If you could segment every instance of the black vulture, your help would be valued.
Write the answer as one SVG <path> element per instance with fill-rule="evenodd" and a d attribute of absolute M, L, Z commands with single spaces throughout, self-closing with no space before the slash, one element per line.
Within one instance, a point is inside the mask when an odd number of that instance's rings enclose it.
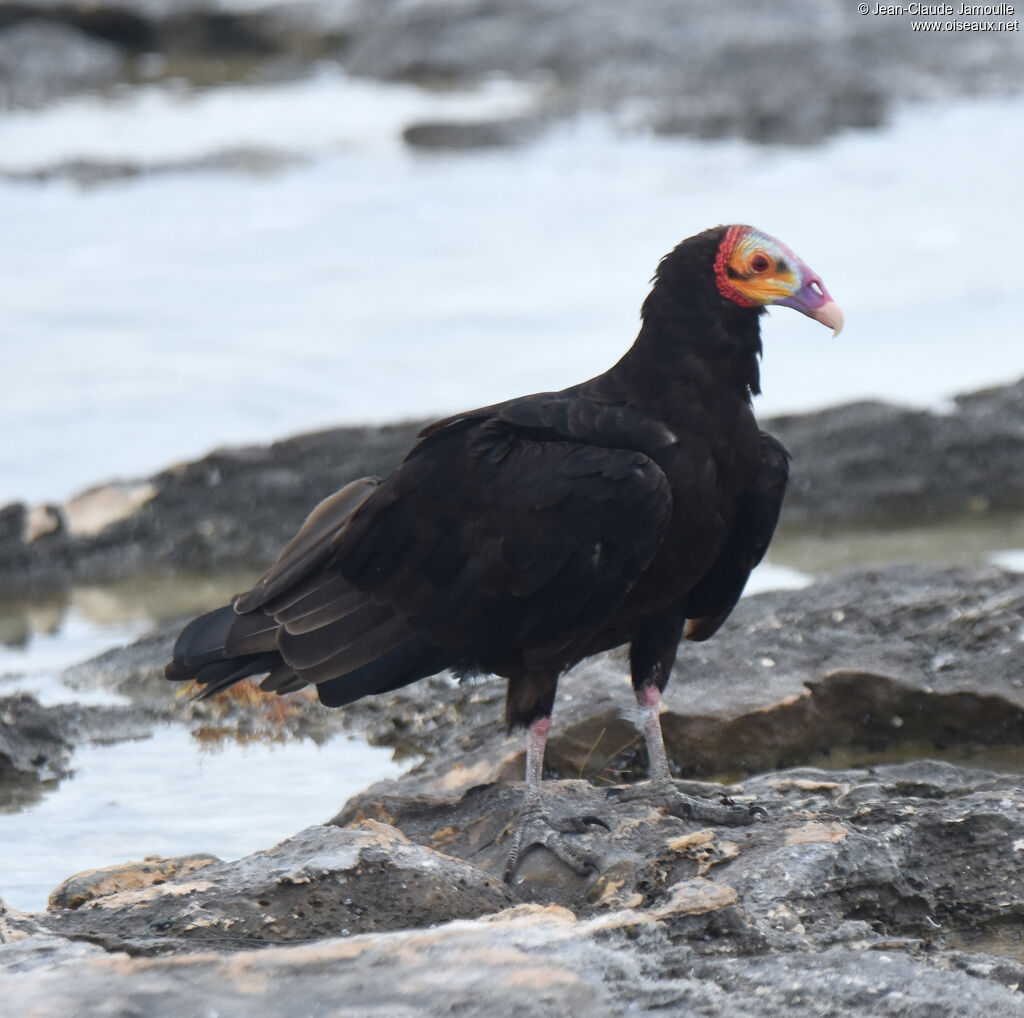
<path fill-rule="evenodd" d="M 315 683 L 321 703 L 333 707 L 392 690 L 445 669 L 506 676 L 508 728 L 527 728 L 526 792 L 505 870 L 508 879 L 527 845 L 544 844 L 581 873 L 594 863 L 560 834 L 601 822 L 598 817 L 549 818 L 540 804 L 543 755 L 560 675 L 586 656 L 627 644 L 653 780 L 692 816 L 727 823 L 749 823 L 757 808 L 690 800 L 672 789 L 658 709 L 681 639 L 706 640 L 730 614 L 773 535 L 787 482 L 789 456 L 782 444 L 758 428 L 750 403 L 759 390 L 760 318 L 768 304 L 789 306 L 839 332 L 843 318 L 818 275 L 778 240 L 748 225 L 718 226 L 685 240 L 661 260 L 645 303 L 638 337 L 619 362 L 601 375 L 558 392 L 537 393 L 450 417 L 426 427 L 400 467 L 386 478 L 357 479 L 317 506 L 262 580 L 234 601 L 191 622 L 179 636 L 166 675 L 173 680 L 195 680 L 208 697 L 249 676 L 263 676 L 260 688 L 282 694 Z"/>

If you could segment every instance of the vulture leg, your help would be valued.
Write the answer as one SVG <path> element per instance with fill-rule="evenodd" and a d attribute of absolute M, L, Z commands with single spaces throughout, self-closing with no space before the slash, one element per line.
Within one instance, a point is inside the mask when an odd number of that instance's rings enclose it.
<path fill-rule="evenodd" d="M 661 692 L 656 685 L 646 685 L 635 692 L 640 711 L 640 728 L 645 740 L 647 748 L 650 780 L 661 782 L 670 780 L 670 771 L 660 719 L 661 699 Z"/>
<path fill-rule="evenodd" d="M 619 801 L 642 799 L 662 808 L 670 815 L 719 825 L 746 825 L 767 814 L 763 807 L 739 805 L 730 801 L 718 803 L 684 794 L 672 779 L 660 719 L 662 692 L 667 683 L 675 658 L 684 620 L 681 612 L 672 611 L 647 620 L 634 636 L 630 652 L 633 686 L 640 713 L 640 729 L 646 742 L 649 764 L 649 780 L 631 788 L 614 790 L 611 794 Z"/>
<path fill-rule="evenodd" d="M 526 759 L 526 788 L 524 802 L 512 823 L 512 842 L 505 864 L 504 881 L 511 882 L 523 853 L 532 847 L 539 845 L 545 847 L 578 874 L 582 876 L 599 870 L 596 860 L 570 843 L 563 835 L 570 833 L 585 833 L 593 826 L 609 829 L 607 823 L 599 817 L 591 815 L 560 817 L 551 816 L 545 812 L 542 801 L 542 778 L 544 749 L 551 726 L 550 715 L 535 719 L 528 727 Z"/>
<path fill-rule="evenodd" d="M 645 685 L 635 692 L 641 714 L 640 727 L 647 746 L 649 765 L 649 780 L 627 789 L 616 789 L 611 792 L 619 802 L 642 799 L 662 808 L 668 813 L 682 819 L 695 820 L 718 825 L 744 826 L 768 815 L 764 808 L 756 805 L 746 806 L 728 801 L 716 802 L 687 795 L 678 788 L 670 773 L 660 720 L 661 692 L 655 685 Z"/>

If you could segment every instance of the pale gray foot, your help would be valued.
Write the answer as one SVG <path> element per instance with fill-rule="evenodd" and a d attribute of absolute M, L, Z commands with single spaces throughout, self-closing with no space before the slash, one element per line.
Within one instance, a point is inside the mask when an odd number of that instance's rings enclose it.
<path fill-rule="evenodd" d="M 506 883 L 511 881 L 523 855 L 533 846 L 543 846 L 580 876 L 585 876 L 598 871 L 599 867 L 595 858 L 563 835 L 589 832 L 594 826 L 609 830 L 608 824 L 600 817 L 593 815 L 559 817 L 548 814 L 539 800 L 525 803 L 506 830 L 511 832 L 512 841 L 506 861 L 503 876 Z"/>
<path fill-rule="evenodd" d="M 610 828 L 602 818 L 592 815 L 558 817 L 551 815 L 544 809 L 541 792 L 544 748 L 551 726 L 551 718 L 546 716 L 535 720 L 528 728 L 526 759 L 526 786 L 524 802 L 505 831 L 511 833 L 512 841 L 503 873 L 505 882 L 510 882 L 523 855 L 531 848 L 538 845 L 543 846 L 581 876 L 598 871 L 598 865 L 594 858 L 562 835 L 588 832 L 593 827 Z"/>
<path fill-rule="evenodd" d="M 661 703 L 661 692 L 654 684 L 646 684 L 635 693 L 641 712 L 640 727 L 648 749 L 650 780 L 626 789 L 611 789 L 608 794 L 620 802 L 627 801 L 644 800 L 662 808 L 668 813 L 683 819 L 719 825 L 744 826 L 768 818 L 765 808 L 756 805 L 744 806 L 725 797 L 719 802 L 693 797 L 681 791 L 671 777 L 660 719 Z"/>
<path fill-rule="evenodd" d="M 618 802 L 643 801 L 662 808 L 669 814 L 682 819 L 727 826 L 745 826 L 768 818 L 768 812 L 762 806 L 738 804 L 727 797 L 718 802 L 689 795 L 681 791 L 672 778 L 658 778 L 625 788 L 609 789 L 607 794 Z"/>

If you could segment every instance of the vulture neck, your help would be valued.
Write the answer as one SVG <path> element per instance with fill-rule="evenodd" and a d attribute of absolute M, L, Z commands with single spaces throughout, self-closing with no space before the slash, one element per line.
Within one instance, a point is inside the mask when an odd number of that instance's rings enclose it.
<path fill-rule="evenodd" d="M 738 398 L 749 404 L 752 396 L 760 392 L 759 360 L 762 349 L 759 320 L 763 309 L 741 308 L 716 294 L 700 302 L 682 298 L 659 279 L 642 307 L 643 324 L 634 344 L 608 373 L 609 379 L 625 396 L 643 406 L 667 401 L 677 407 L 695 397 L 704 403 Z"/>

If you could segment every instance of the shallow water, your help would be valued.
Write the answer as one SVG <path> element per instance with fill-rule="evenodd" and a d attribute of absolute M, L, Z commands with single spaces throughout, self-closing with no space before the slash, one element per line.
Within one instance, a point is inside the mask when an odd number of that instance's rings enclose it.
<path fill-rule="evenodd" d="M 375 781 L 397 776 L 401 768 L 391 760 L 391 751 L 368 746 L 360 740 L 337 737 L 322 747 L 306 740 L 283 745 L 223 743 L 202 749 L 182 727 L 160 727 L 150 739 L 77 748 L 72 763 L 75 773 L 26 810 L 0 815 L 0 896 L 9 906 L 26 912 L 44 909 L 49 893 L 71 873 L 153 855 L 170 856 L 204 852 L 229 860 L 269 847 L 307 826 L 328 821 L 350 797 Z"/>
<path fill-rule="evenodd" d="M 521 149 L 419 156 L 399 142 L 401 127 L 421 117 L 514 114 L 530 91 L 496 82 L 475 93 L 430 94 L 405 86 L 361 84 L 327 71 L 310 81 L 270 86 L 228 86 L 201 93 L 150 85 L 114 100 L 78 99 L 46 111 L 0 116 L 0 171 L 36 168 L 75 158 L 148 164 L 196 158 L 241 144 L 297 154 L 301 161 L 275 172 L 245 174 L 211 170 L 150 173 L 88 189 L 63 179 L 40 183 L 0 181 L 0 336 L 5 362 L 0 433 L 17 436 L 0 447 L 0 499 L 53 500 L 110 477 L 143 475 L 221 444 L 272 439 L 315 426 L 420 417 L 572 383 L 602 370 L 620 355 L 636 332 L 638 309 L 658 257 L 683 237 L 718 221 L 751 221 L 785 239 L 821 273 L 847 313 L 847 330 L 836 342 L 817 324 L 781 308 L 766 321 L 763 413 L 806 409 L 864 396 L 934 406 L 952 394 L 1024 375 L 1018 318 L 1024 287 L 1017 254 L 1024 207 L 1017 199 L 1024 135 L 1005 126 L 1024 117 L 1024 99 L 989 100 L 904 111 L 884 130 L 847 133 L 821 146 L 801 149 L 624 135 L 605 119 L 582 120 Z"/>

